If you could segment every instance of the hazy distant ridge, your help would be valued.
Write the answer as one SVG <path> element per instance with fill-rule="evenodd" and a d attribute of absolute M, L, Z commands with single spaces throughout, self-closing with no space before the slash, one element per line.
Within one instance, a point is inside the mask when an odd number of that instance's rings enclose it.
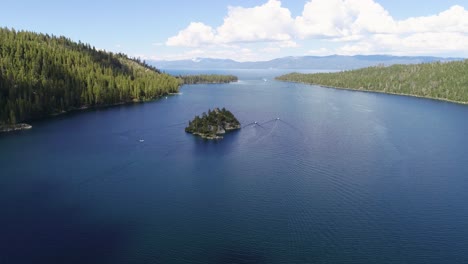
<path fill-rule="evenodd" d="M 450 61 L 463 60 L 460 58 L 445 58 L 426 56 L 400 56 L 378 55 L 358 55 L 354 56 L 333 55 L 324 57 L 314 56 L 290 57 L 279 58 L 267 61 L 247 62 L 239 62 L 228 59 L 220 59 L 198 58 L 190 60 L 162 61 L 150 61 L 149 63 L 159 68 L 166 69 L 271 69 L 322 69 L 337 70 L 354 69 L 378 65 L 381 64 L 387 65 L 402 64 L 415 64 L 439 61 L 445 62 Z"/>

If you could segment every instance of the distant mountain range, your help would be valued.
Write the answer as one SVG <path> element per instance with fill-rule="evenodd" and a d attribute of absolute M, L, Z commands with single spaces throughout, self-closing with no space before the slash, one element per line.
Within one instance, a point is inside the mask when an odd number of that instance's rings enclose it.
<path fill-rule="evenodd" d="M 315 69 L 338 70 L 344 70 L 361 68 L 379 65 L 408 64 L 414 64 L 438 61 L 446 62 L 451 61 L 464 60 L 461 58 L 445 58 L 425 56 L 401 56 L 379 55 L 358 55 L 354 56 L 332 55 L 330 56 L 311 56 L 289 57 L 280 58 L 267 61 L 247 62 L 239 62 L 228 59 L 221 59 L 199 58 L 188 60 L 164 61 L 148 61 L 149 64 L 161 69 Z"/>

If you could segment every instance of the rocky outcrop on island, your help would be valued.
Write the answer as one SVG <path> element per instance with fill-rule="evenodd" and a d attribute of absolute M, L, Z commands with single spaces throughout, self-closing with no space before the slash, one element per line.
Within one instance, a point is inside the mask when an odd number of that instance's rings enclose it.
<path fill-rule="evenodd" d="M 224 134 L 230 131 L 236 130 L 241 128 L 240 122 L 236 118 L 232 113 L 224 108 L 220 109 L 216 108 L 213 110 L 208 110 L 208 113 L 203 113 L 201 117 L 197 115 L 192 121 L 189 121 L 189 125 L 185 128 L 186 133 L 191 133 L 199 136 L 205 139 L 222 139 Z"/>

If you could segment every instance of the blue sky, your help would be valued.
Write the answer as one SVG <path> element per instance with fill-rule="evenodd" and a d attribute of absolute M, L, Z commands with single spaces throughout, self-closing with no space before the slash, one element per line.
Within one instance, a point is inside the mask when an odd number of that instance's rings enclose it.
<path fill-rule="evenodd" d="M 468 57 L 468 0 L 427 0 L 423 1 L 383 0 L 232 0 L 201 1 L 185 0 L 159 1 L 36 1 L 6 0 L 2 2 L 0 13 L 0 26 L 66 36 L 75 40 L 89 43 L 101 49 L 125 53 L 147 59 L 183 59 L 199 57 L 229 58 L 242 61 L 251 60 L 264 60 L 286 56 L 344 54 L 366 54 L 424 55 Z"/>

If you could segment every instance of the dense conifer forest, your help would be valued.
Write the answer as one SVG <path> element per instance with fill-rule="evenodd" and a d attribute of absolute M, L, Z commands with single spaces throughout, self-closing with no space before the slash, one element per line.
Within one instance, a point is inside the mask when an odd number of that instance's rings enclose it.
<path fill-rule="evenodd" d="M 13 124 L 50 115 L 81 108 L 151 100 L 170 93 L 178 92 L 180 82 L 176 78 L 166 74 L 138 59 L 132 59 L 123 54 L 114 54 L 109 52 L 98 50 L 88 44 L 74 42 L 67 38 L 10 29 L 0 27 L 0 125 Z"/>
<path fill-rule="evenodd" d="M 450 101 L 461 103 L 468 103 L 468 60 L 463 61 L 447 62 L 443 63 L 439 62 L 411 65 L 395 65 L 388 67 L 379 66 L 356 70 L 333 73 L 323 73 L 309 74 L 293 73 L 281 76 L 277 80 L 288 81 L 342 88 L 399 94 L 417 96 Z"/>
<path fill-rule="evenodd" d="M 181 79 L 184 85 L 185 84 L 204 84 L 221 83 L 225 83 L 234 82 L 238 81 L 238 77 L 231 75 L 208 74 L 207 74 L 203 74 L 199 75 L 181 75 L 177 77 Z"/>
<path fill-rule="evenodd" d="M 240 123 L 234 115 L 228 110 L 224 108 L 220 109 L 216 107 L 213 111 L 209 109 L 207 114 L 204 112 L 201 117 L 197 115 L 193 120 L 189 122 L 188 126 L 185 129 L 186 132 L 201 136 L 202 138 L 211 139 L 219 139 L 223 137 L 218 136 L 226 133 L 226 131 L 230 131 L 240 129 Z"/>

